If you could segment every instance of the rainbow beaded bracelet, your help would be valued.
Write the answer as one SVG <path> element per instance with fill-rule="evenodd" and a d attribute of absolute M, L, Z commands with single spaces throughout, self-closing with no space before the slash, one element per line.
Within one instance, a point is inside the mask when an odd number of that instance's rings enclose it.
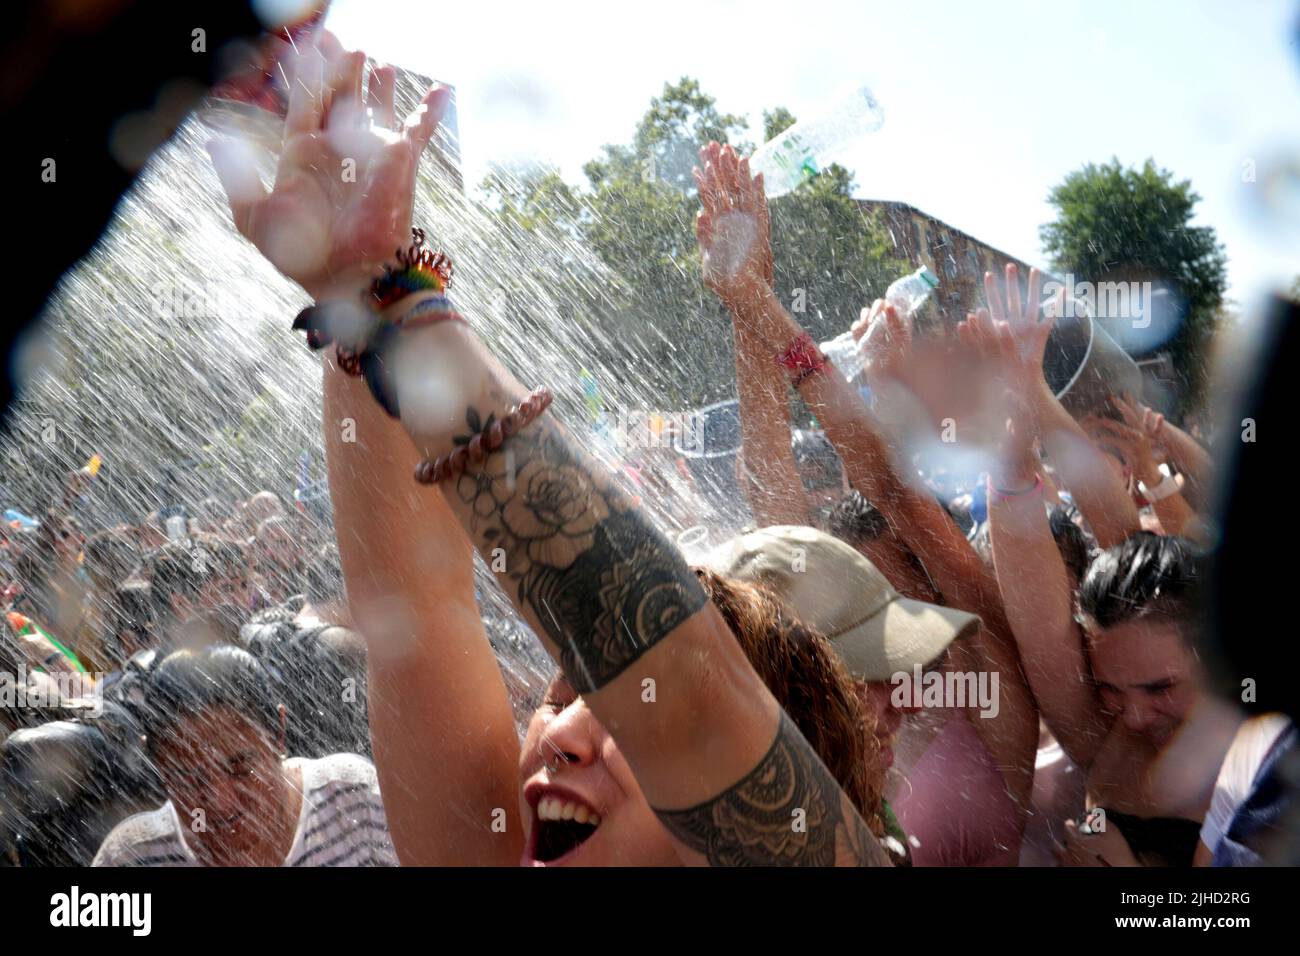
<path fill-rule="evenodd" d="M 383 274 L 375 278 L 361 295 L 360 305 L 344 301 L 323 302 L 303 310 L 292 324 L 292 329 L 306 332 L 308 346 L 315 351 L 336 343 L 339 368 L 349 375 L 365 377 L 372 394 L 390 416 L 399 417 L 396 389 L 391 379 L 391 363 L 384 362 L 384 356 L 399 331 L 443 321 L 452 321 L 467 324 L 463 316 L 452 307 L 445 293 L 451 283 L 452 265 L 446 253 L 425 248 L 426 236 L 422 229 L 412 229 L 413 243 L 406 249 L 396 249 L 397 266 L 385 265 Z M 436 293 L 396 316 L 392 306 L 412 295 L 423 292 Z"/>

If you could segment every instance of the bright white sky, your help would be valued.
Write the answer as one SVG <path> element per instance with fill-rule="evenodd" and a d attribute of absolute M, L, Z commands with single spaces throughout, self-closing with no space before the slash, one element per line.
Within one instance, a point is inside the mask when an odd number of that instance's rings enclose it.
<path fill-rule="evenodd" d="M 427 0 L 335 0 L 328 23 L 347 46 L 455 85 L 466 180 L 476 184 L 491 161 L 545 160 L 558 164 L 568 180 L 582 182 L 581 165 L 608 142 L 629 142 L 636 122 L 666 81 L 694 75 L 723 111 L 748 115 L 754 141 L 761 139 L 761 111 L 781 104 L 808 118 L 859 84 L 872 87 L 886 112 L 885 127 L 839 160 L 857 173 L 858 196 L 906 201 L 1014 255 L 1041 263 L 1037 226 L 1053 218 L 1046 193 L 1068 173 L 1088 161 L 1139 164 L 1150 155 L 1201 193 L 1198 222 L 1214 226 L 1229 255 L 1230 297 L 1248 307 L 1271 284 L 1290 283 L 1300 266 L 1300 4 L 1292 0 L 999 0 L 995 2 L 855 0 L 812 3 L 657 0 L 646 2 L 431 2 Z M 1242 182 L 1248 161 L 1256 163 L 1256 183 Z"/>

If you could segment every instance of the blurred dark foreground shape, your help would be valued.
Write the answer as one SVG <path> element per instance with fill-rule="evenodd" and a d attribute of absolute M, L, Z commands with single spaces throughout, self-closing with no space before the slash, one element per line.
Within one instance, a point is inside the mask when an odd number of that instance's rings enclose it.
<path fill-rule="evenodd" d="M 1221 542 L 1212 565 L 1211 609 L 1204 645 L 1219 693 L 1259 712 L 1283 712 L 1295 722 L 1300 716 L 1300 655 L 1285 602 L 1295 591 L 1295 562 L 1289 557 L 1286 524 L 1269 510 L 1286 508 L 1285 480 L 1294 473 L 1295 369 L 1300 361 L 1300 304 L 1280 297 L 1272 299 L 1247 348 L 1234 356 L 1222 401 L 1227 410 L 1214 454 L 1222 475 L 1216 511 L 1222 518 Z M 1262 855 L 1269 863 L 1300 866 L 1300 749 L 1293 748 L 1256 782 L 1254 799 L 1270 804 L 1266 834 L 1261 834 Z"/>
<path fill-rule="evenodd" d="M 4 182 L 10 223 L 22 225 L 9 239 L 22 263 L 9 288 L 11 304 L 0 331 L 0 348 L 6 358 L 0 380 L 0 421 L 12 398 L 13 347 L 37 316 L 62 275 L 97 243 L 115 208 L 148 156 L 166 141 L 215 82 L 257 58 L 253 42 L 264 29 L 247 0 L 23 0 L 3 6 L 4 35 L 0 44 L 0 127 L 4 132 Z M 303 0 L 291 14 L 295 21 L 325 6 L 324 0 Z M 122 156 L 121 135 L 129 118 L 132 143 L 129 158 Z M 288 9 L 296 4 L 260 4 Z M 201 43 L 196 42 L 195 30 L 204 30 Z M 46 181 L 52 159 L 54 181 Z M 14 208 L 30 202 L 32 209 Z"/>

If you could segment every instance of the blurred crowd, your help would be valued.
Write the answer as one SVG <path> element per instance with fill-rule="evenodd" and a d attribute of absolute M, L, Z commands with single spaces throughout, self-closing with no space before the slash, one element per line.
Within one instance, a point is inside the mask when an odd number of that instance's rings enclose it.
<path fill-rule="evenodd" d="M 165 715 L 145 707 L 169 654 L 184 657 L 237 649 L 260 700 L 271 707 L 270 730 L 283 735 L 284 752 L 303 759 L 369 754 L 364 646 L 349 628 L 338 556 L 328 528 L 268 490 L 234 502 L 213 496 L 164 516 L 156 511 L 134 524 L 101 525 L 94 520 L 98 468 L 73 471 L 36 520 L 12 511 L 0 541 L 0 572 L 4 579 L 4 621 L 0 628 L 0 735 L 0 855 L 8 865 L 88 865 L 112 827 L 138 810 L 155 809 L 167 798 L 166 780 L 146 740 L 176 736 L 188 706 L 178 704 Z M 231 704 L 243 710 L 249 701 L 236 697 Z"/>
<path fill-rule="evenodd" d="M 1168 417 L 1115 380 L 1053 391 L 1043 373 L 1067 299 L 1045 297 L 1038 272 L 985 274 L 983 304 L 963 318 L 923 322 L 918 302 L 867 301 L 851 330 L 862 371 L 847 378 L 789 312 L 775 288 L 765 184 L 731 148 L 713 142 L 699 153 L 697 232 L 704 282 L 729 311 L 735 359 L 734 441 L 696 456 L 673 444 L 671 429 L 636 449 L 562 424 L 547 391 L 528 392 L 476 339 L 419 237 L 397 269 L 377 258 L 408 238 L 413 171 L 450 98 L 436 88 L 404 125 L 393 114 L 393 75 L 325 34 L 300 52 L 318 89 L 293 93 L 276 193 L 248 189 L 237 149 L 211 150 L 238 229 L 319 304 L 355 300 L 386 265 L 385 313 L 366 319 L 377 343 L 334 351 L 309 308 L 298 323 L 325 354 L 322 421 L 352 421 L 361 443 L 325 429 L 333 517 L 326 522 L 269 491 L 168 502 L 124 525 L 105 515 L 98 455 L 40 502 L 13 502 L 0 537 L 0 860 L 9 865 L 750 864 L 1233 866 L 1295 861 L 1296 727 L 1247 681 L 1229 698 L 1202 647 L 1211 556 L 1218 545 L 1210 432 L 1234 427 L 1214 389 L 1196 416 Z M 544 691 L 505 665 L 475 577 L 475 551 L 554 663 Z M 328 172 L 359 139 L 367 189 L 360 197 Z M 419 402 L 452 391 L 454 428 Z M 306 222 L 321 233 L 298 248 L 275 230 Z"/>

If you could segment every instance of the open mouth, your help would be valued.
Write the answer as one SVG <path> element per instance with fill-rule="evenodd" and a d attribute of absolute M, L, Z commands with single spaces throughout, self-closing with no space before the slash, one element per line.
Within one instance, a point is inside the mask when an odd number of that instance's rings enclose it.
<path fill-rule="evenodd" d="M 554 863 L 572 854 L 595 833 L 601 822 L 600 817 L 596 812 L 581 802 L 562 796 L 543 796 L 536 808 L 537 818 L 535 826 L 531 856 L 537 863 Z"/>

